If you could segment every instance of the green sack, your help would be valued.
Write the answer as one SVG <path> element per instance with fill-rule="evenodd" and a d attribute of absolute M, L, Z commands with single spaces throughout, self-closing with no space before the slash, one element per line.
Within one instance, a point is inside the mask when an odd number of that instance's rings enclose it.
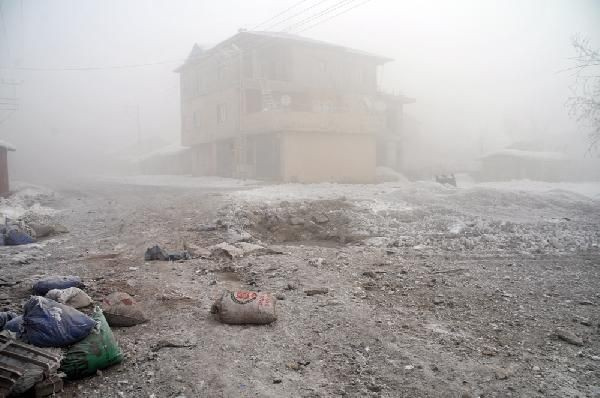
<path fill-rule="evenodd" d="M 76 379 L 95 374 L 98 369 L 103 369 L 121 362 L 123 358 L 121 351 L 107 322 L 100 307 L 96 307 L 92 318 L 98 322 L 98 324 L 87 337 L 67 349 L 61 362 L 61 371 L 65 373 L 69 379 Z"/>

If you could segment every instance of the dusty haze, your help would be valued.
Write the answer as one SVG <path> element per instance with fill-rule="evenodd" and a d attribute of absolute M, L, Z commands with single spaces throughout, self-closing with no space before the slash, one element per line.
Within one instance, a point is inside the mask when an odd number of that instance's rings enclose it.
<path fill-rule="evenodd" d="M 12 158 L 11 173 L 15 178 L 32 180 L 83 172 L 98 174 L 108 170 L 106 153 L 113 154 L 140 141 L 178 142 L 180 135 L 179 80 L 173 70 L 182 63 L 194 43 L 209 47 L 236 33 L 239 28 L 251 28 L 295 2 L 291 1 L 200 1 L 55 1 L 1 0 L 0 78 L 18 85 L 3 85 L 3 97 L 16 98 L 16 111 L 9 104 L 0 110 L 0 138 L 14 143 L 18 151 Z M 594 48 L 600 47 L 600 4 L 596 1 L 395 1 L 375 0 L 304 32 L 306 36 L 395 58 L 381 69 L 379 83 L 381 90 L 402 93 L 417 100 L 404 108 L 411 128 L 414 160 L 424 167 L 461 171 L 472 159 L 517 141 L 540 141 L 547 149 L 564 151 L 575 157 L 586 157 L 586 131 L 571 119 L 565 106 L 573 79 L 572 72 L 560 72 L 570 67 L 574 53 L 571 43 L 573 35 L 587 37 Z M 284 29 L 295 22 L 291 20 L 271 28 Z M 592 159 L 589 167 L 598 166 Z"/>

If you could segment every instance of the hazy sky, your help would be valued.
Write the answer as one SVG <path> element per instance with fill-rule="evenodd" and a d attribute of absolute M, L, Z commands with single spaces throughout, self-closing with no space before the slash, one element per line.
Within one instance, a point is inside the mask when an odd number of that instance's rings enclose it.
<path fill-rule="evenodd" d="M 236 33 L 239 28 L 250 28 L 294 4 L 297 0 L 212 1 L 74 0 L 0 0 L 0 79 L 17 81 L 18 110 L 11 112 L 0 110 L 0 137 L 14 142 L 26 162 L 39 161 L 50 150 L 86 158 L 88 149 L 98 152 L 116 149 L 137 139 L 136 108 L 140 110 L 142 137 L 162 136 L 173 142 L 179 139 L 179 91 L 177 75 L 173 71 L 186 56 L 194 43 L 210 46 Z M 514 141 L 536 137 L 582 137 L 583 133 L 568 117 L 564 104 L 573 79 L 570 73 L 560 71 L 569 67 L 573 52 L 570 41 L 575 33 L 587 37 L 595 47 L 600 47 L 600 1 L 505 0 L 501 1 L 469 0 L 454 1 L 392 0 L 372 0 L 342 15 L 324 22 L 301 34 L 314 38 L 341 44 L 392 57 L 395 61 L 384 66 L 381 77 L 382 90 L 401 92 L 416 99 L 416 103 L 407 107 L 407 111 L 415 120 L 422 138 L 435 137 L 438 152 L 458 156 L 467 151 L 490 150 Z M 26 70 L 22 68 L 57 69 L 146 64 L 161 63 L 146 67 L 80 71 Z M 301 16 L 270 28 L 277 31 L 288 28 Z M 308 0 L 296 9 L 301 11 L 319 0 Z M 327 0 L 322 4 L 335 4 L 339 0 Z"/>

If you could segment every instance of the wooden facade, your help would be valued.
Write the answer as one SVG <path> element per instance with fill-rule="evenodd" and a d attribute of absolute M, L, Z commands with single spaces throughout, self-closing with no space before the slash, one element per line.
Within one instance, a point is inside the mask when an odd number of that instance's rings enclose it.
<path fill-rule="evenodd" d="M 8 166 L 8 152 L 16 150 L 11 145 L 1 142 L 0 143 L 0 196 L 6 196 L 10 191 L 9 179 Z"/>

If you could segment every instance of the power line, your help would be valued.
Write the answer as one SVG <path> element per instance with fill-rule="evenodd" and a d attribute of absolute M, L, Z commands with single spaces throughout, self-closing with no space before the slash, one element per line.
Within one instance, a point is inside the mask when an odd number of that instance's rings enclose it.
<path fill-rule="evenodd" d="M 367 0 L 346 9 L 330 17 L 319 20 L 315 23 L 297 32 L 298 33 L 311 29 L 319 25 L 356 8 L 367 3 L 372 0 Z M 254 51 L 274 46 L 274 44 L 270 41 L 271 37 L 265 36 L 261 41 L 260 37 L 255 40 L 255 46 L 246 49 L 246 51 Z M 208 64 L 196 68 L 196 72 L 203 71 L 207 71 L 212 69 L 223 68 L 228 66 L 234 61 L 231 59 L 226 60 L 226 61 L 212 65 Z M 325 12 L 317 15 L 323 17 L 339 8 L 334 5 L 329 8 Z M 319 18 L 315 17 L 305 22 L 308 23 Z M 245 42 L 253 41 L 253 38 L 249 38 Z M 338 4 L 348 0 L 341 0 Z M 238 44 L 239 44 L 245 41 L 242 39 Z M 357 0 L 349 0 L 352 2 Z M 287 33 L 289 33 L 290 29 L 289 28 Z M 214 53 L 212 56 L 216 56 Z M 352 3 L 348 3 L 347 5 Z"/>
<path fill-rule="evenodd" d="M 98 66 L 80 67 L 58 67 L 54 68 L 36 67 L 16 67 L 0 66 L 0 69 L 11 70 L 29 71 L 48 72 L 77 71 L 87 71 L 110 70 L 129 69 L 138 68 L 184 62 L 187 60 L 179 58 L 178 59 L 164 60 L 155 62 L 132 64 Z M 302 0 L 289 7 L 276 15 L 256 25 L 257 27 L 273 20 L 299 5 L 309 0 Z M 292 16 L 293 17 L 297 16 L 319 4 L 328 0 L 322 0 L 312 6 Z M 290 19 L 291 18 L 287 18 L 282 21 L 277 22 L 276 24 L 270 26 L 275 26 Z M 1 11 L 2 11 L 0 7 L 0 16 L 2 16 Z"/>
<path fill-rule="evenodd" d="M 362 2 L 340 12 L 328 18 L 324 19 L 297 32 L 297 33 L 301 33 L 310 29 L 311 29 L 316 26 L 326 22 L 332 19 L 342 15 L 358 7 L 370 2 L 371 0 L 366 0 Z"/>
<path fill-rule="evenodd" d="M 271 29 L 278 25 L 283 24 L 281 23 L 286 22 L 316 7 L 328 1 L 329 0 L 321 0 L 295 14 L 292 15 L 276 23 L 272 24 L 265 28 L 265 30 Z"/>
<path fill-rule="evenodd" d="M 293 4 L 293 5 L 282 11 L 276 15 L 250 28 L 250 30 L 255 30 L 259 28 L 261 26 L 272 21 L 277 18 L 283 15 L 294 8 L 301 4 L 309 0 L 302 0 L 298 2 Z"/>
<path fill-rule="evenodd" d="M 189 58 L 165 60 L 155 62 L 131 64 L 99 66 L 79 67 L 58 67 L 54 68 L 32 67 L 12 67 L 0 66 L 0 69 L 11 70 L 48 72 L 77 71 L 90 71 L 130 69 L 185 62 L 191 60 Z M 325 16 L 331 12 L 350 4 L 356 0 L 342 0 L 333 5 L 300 21 L 293 24 L 284 30 L 286 32 L 291 32 L 294 27 L 301 26 L 316 20 L 320 17 Z M 326 3 L 329 0 L 321 0 L 306 8 L 301 11 L 275 23 L 266 28 L 271 28 L 307 12 L 319 5 Z M 297 32 L 298 33 L 305 31 L 334 18 L 371 1 L 367 0 L 332 16 L 317 22 Z M 301 0 L 275 16 L 257 25 L 257 27 L 275 19 L 308 0 Z M 225 67 L 227 63 L 223 63 L 215 66 Z M 258 45 L 254 49 L 262 48 L 266 46 Z M 263 40 L 268 42 L 268 37 Z"/>
<path fill-rule="evenodd" d="M 316 18 L 327 14 L 353 2 L 357 0 L 342 0 L 334 4 L 328 8 L 325 9 L 320 12 L 313 14 L 306 18 L 297 22 L 289 27 L 287 31 L 310 22 Z"/>
<path fill-rule="evenodd" d="M 0 69 L 20 70 L 25 71 L 42 71 L 46 72 L 63 71 L 87 71 L 108 70 L 125 69 L 145 67 L 151 66 L 162 65 L 172 63 L 177 63 L 182 61 L 182 59 L 172 60 L 167 60 L 148 63 L 133 64 L 117 65 L 101 66 L 81 67 L 62 67 L 52 68 L 30 67 L 10 67 L 0 66 Z"/>

